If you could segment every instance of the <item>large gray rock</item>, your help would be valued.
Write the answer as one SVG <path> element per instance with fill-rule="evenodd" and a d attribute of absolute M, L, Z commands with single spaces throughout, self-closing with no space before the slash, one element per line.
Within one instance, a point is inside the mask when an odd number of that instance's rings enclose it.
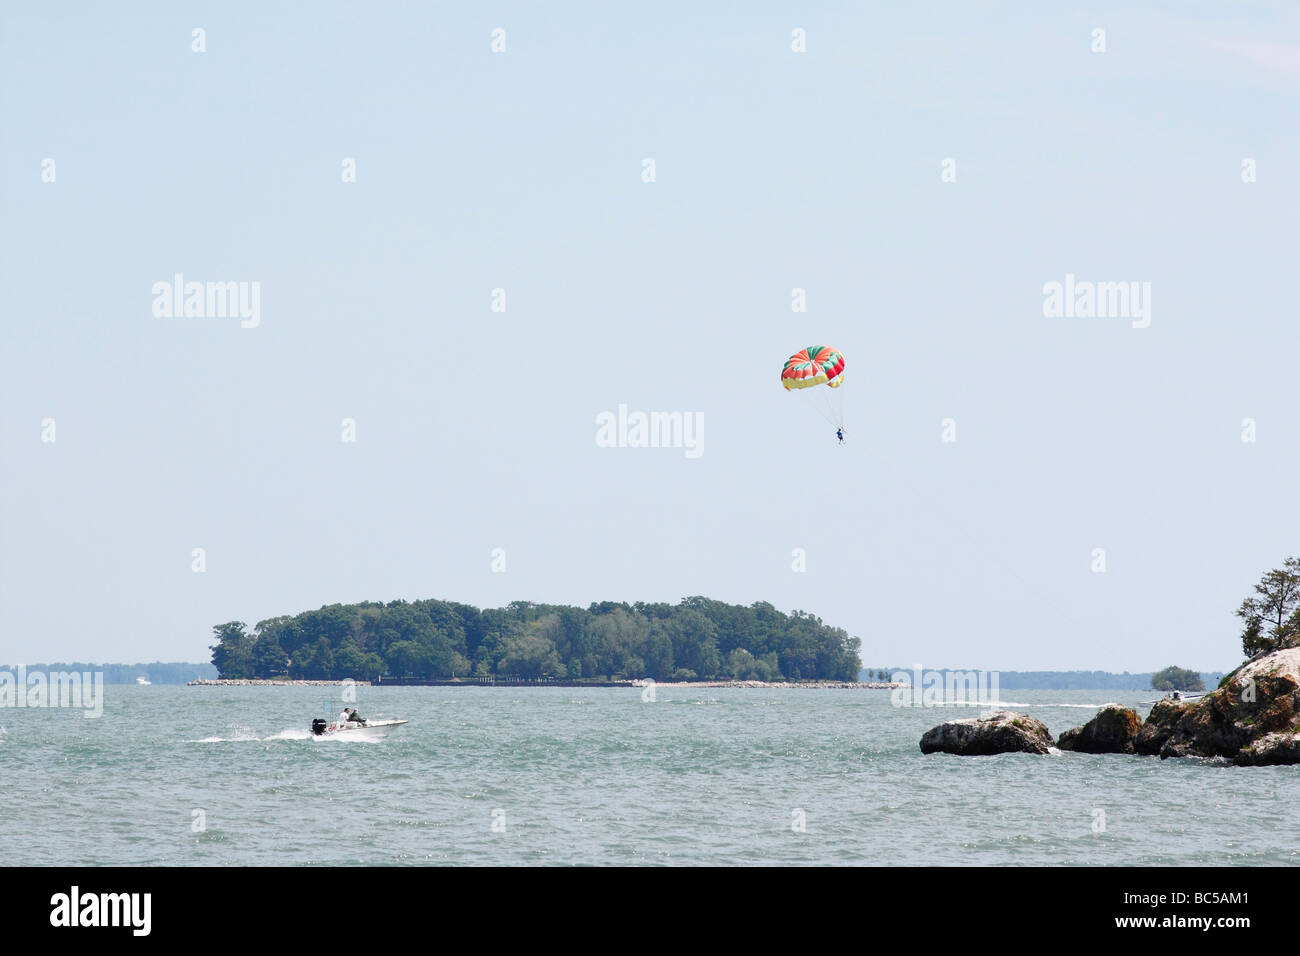
<path fill-rule="evenodd" d="M 1058 740 L 1057 747 L 1062 750 L 1094 754 L 1117 753 L 1131 754 L 1135 752 L 1135 740 L 1142 724 L 1136 712 L 1117 703 L 1108 703 L 1103 706 L 1094 718 L 1081 727 L 1065 731 Z"/>
<path fill-rule="evenodd" d="M 937 752 L 973 756 L 1015 752 L 1047 754 L 1053 745 L 1053 738 L 1045 725 L 1036 718 L 1010 711 L 1000 711 L 990 715 L 946 722 L 924 733 L 920 745 L 921 751 L 926 754 Z"/>
<path fill-rule="evenodd" d="M 1241 766 L 1256 766 L 1300 763 L 1300 733 L 1273 733 L 1267 734 L 1242 748 L 1234 757 L 1234 763 Z"/>
<path fill-rule="evenodd" d="M 1300 748 L 1292 738 L 1300 731 L 1300 648 L 1288 648 L 1256 658 L 1237 670 L 1224 686 L 1179 710 L 1172 731 L 1159 749 L 1160 757 L 1223 757 L 1244 765 L 1288 763 L 1300 763 Z M 1157 715 L 1154 707 L 1148 723 Z"/>
<path fill-rule="evenodd" d="M 1183 713 L 1194 705 L 1193 701 L 1176 701 L 1166 698 L 1156 702 L 1146 720 L 1138 732 L 1134 744 L 1134 750 L 1137 754 L 1152 756 L 1160 754 L 1164 745 L 1174 733 L 1177 724 Z"/>

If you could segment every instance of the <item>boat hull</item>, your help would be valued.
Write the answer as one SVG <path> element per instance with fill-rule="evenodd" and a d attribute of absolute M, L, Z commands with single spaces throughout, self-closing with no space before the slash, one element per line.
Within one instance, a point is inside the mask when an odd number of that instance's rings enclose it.
<path fill-rule="evenodd" d="M 363 725 L 355 725 L 339 729 L 327 728 L 324 733 L 317 736 L 325 738 L 342 738 L 364 740 L 382 740 L 394 729 L 407 723 L 407 720 L 372 720 Z"/>

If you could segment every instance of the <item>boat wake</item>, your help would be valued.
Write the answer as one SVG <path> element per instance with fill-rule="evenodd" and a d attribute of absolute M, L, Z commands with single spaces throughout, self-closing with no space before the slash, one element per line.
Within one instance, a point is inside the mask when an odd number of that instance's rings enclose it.
<path fill-rule="evenodd" d="M 264 737 L 251 731 L 245 732 L 237 732 L 231 736 L 212 736 L 190 741 L 190 743 L 236 743 L 269 742 L 291 740 L 323 740 L 347 742 L 358 741 L 370 743 L 378 741 L 347 735 L 328 735 L 324 737 L 317 737 L 308 730 L 292 728 Z M 4 739 L 0 734 L 0 742 Z"/>
<path fill-rule="evenodd" d="M 244 727 L 234 727 L 230 731 L 228 736 L 215 735 L 188 742 L 199 743 L 244 742 L 253 742 L 259 739 L 256 733 L 252 728 Z"/>
<path fill-rule="evenodd" d="M 326 742 L 336 742 L 349 743 L 354 742 L 371 743 L 380 742 L 383 738 L 377 739 L 367 738 L 349 734 L 334 734 L 316 735 L 308 730 L 288 729 L 267 740 L 310 740 Z"/>
<path fill-rule="evenodd" d="M 311 738 L 313 736 L 310 731 L 297 728 L 290 728 L 266 738 L 266 740 L 303 740 Z"/>
<path fill-rule="evenodd" d="M 947 700 L 936 702 L 936 706 L 966 706 L 993 709 L 1012 707 L 1028 707 L 1036 705 L 1020 702 L 971 700 Z"/>
<path fill-rule="evenodd" d="M 973 700 L 969 701 L 959 700 L 938 701 L 935 706 L 966 706 L 990 709 L 996 709 L 1017 707 L 1032 708 L 1077 708 L 1097 710 L 1106 705 L 1101 703 L 1075 703 L 1041 702 L 1037 703 L 1006 701 L 1001 700 L 989 701 Z"/>
<path fill-rule="evenodd" d="M 1106 705 L 1101 703 L 1096 704 L 1084 703 L 1061 703 L 1057 704 L 1046 704 L 1038 706 L 1051 706 L 1069 708 L 1099 709 Z"/>

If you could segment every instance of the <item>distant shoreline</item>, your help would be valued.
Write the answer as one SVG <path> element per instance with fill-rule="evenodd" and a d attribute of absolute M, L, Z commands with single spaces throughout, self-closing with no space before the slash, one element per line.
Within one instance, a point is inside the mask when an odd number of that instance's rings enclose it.
<path fill-rule="evenodd" d="M 718 680 L 720 681 L 655 682 L 654 687 L 681 688 L 770 688 L 809 689 L 892 689 L 910 686 L 905 684 L 894 682 L 865 682 L 817 680 L 813 681 L 765 682 L 754 680 Z M 648 686 L 646 681 L 628 682 L 633 686 Z"/>
<path fill-rule="evenodd" d="M 281 679 L 219 679 L 198 679 L 187 682 L 186 686 L 220 686 L 227 687 L 250 686 L 340 686 L 344 685 L 369 686 L 373 683 L 369 681 L 341 680 Z"/>
<path fill-rule="evenodd" d="M 515 689 L 552 687 L 578 689 L 585 687 L 617 687 L 642 688 L 650 686 L 668 688 L 769 688 L 808 689 L 893 689 L 910 686 L 895 682 L 864 682 L 819 680 L 807 681 L 766 682 L 755 680 L 729 680 L 652 682 L 644 679 L 606 682 L 545 681 L 537 680 L 512 680 L 503 678 L 490 681 L 448 679 L 415 682 L 285 679 L 198 679 L 187 682 L 187 686 L 245 687 L 250 686 L 388 686 L 491 687 Z"/>

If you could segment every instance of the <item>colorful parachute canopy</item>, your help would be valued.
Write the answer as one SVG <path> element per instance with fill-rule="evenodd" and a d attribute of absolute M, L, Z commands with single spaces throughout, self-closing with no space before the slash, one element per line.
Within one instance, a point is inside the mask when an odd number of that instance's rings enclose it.
<path fill-rule="evenodd" d="M 786 389 L 804 388 L 825 384 L 833 388 L 842 384 L 845 365 L 843 354 L 833 348 L 826 346 L 812 346 L 796 353 L 787 360 L 781 374 L 782 383 Z"/>

